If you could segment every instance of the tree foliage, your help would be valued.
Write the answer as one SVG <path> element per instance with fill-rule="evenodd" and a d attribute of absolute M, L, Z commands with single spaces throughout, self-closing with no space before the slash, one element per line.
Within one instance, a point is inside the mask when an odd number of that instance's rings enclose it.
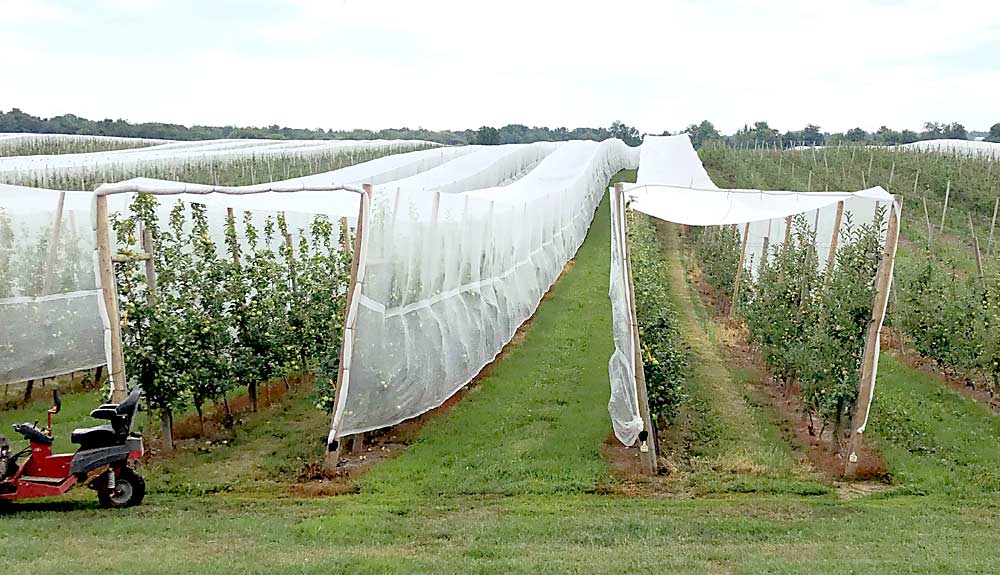
<path fill-rule="evenodd" d="M 297 245 L 282 214 L 266 216 L 259 231 L 256 216 L 248 212 L 243 214 L 242 233 L 234 215 L 225 218 L 225 246 L 215 245 L 205 205 L 176 203 L 171 210 L 168 226 L 161 230 L 156 216 L 157 200 L 152 195 L 137 195 L 127 216 L 115 215 L 113 226 L 120 246 L 132 246 L 141 226 L 152 232 L 157 273 L 155 293 L 148 293 L 144 266 L 137 262 L 116 265 L 127 372 L 142 385 L 151 404 L 168 420 L 176 410 L 192 405 L 201 413 L 203 404 L 214 400 L 228 409 L 226 394 L 237 387 L 246 387 L 256 408 L 258 383 L 298 373 L 316 373 L 328 354 L 339 355 L 344 298 L 349 277 L 350 254 L 340 247 L 348 242 L 346 226 L 338 234 L 327 216 L 315 216 L 307 230 L 297 230 Z M 332 382 L 322 381 L 320 396 L 333 396 Z"/>
<path fill-rule="evenodd" d="M 497 129 L 489 126 L 483 126 L 476 132 L 475 143 L 481 145 L 496 145 L 500 143 L 500 134 Z"/>
<path fill-rule="evenodd" d="M 1000 123 L 995 123 L 990 129 L 988 134 L 984 139 L 989 142 L 1000 143 Z"/>
<path fill-rule="evenodd" d="M 634 211 L 628 211 L 628 237 L 635 297 L 636 316 L 639 325 L 641 348 L 651 416 L 657 421 L 663 423 L 669 422 L 675 415 L 685 396 L 683 389 L 684 373 L 689 358 L 679 333 L 677 317 L 669 298 L 667 269 L 658 240 L 654 224 L 648 216 Z"/>
<path fill-rule="evenodd" d="M 621 140 L 629 146 L 639 146 L 642 142 L 642 135 L 637 128 L 625 124 L 619 121 L 615 121 L 609 129 L 609 134 L 611 138 L 616 138 Z"/>
<path fill-rule="evenodd" d="M 758 265 L 756 277 L 745 270 L 738 305 L 753 342 L 758 345 L 774 377 L 787 386 L 798 386 L 809 415 L 831 421 L 837 429 L 856 399 L 863 347 L 869 319 L 881 246 L 879 233 L 883 229 L 885 214 L 880 212 L 874 223 L 853 225 L 848 217 L 841 230 L 840 246 L 832 270 L 820 272 L 813 226 L 802 216 L 796 216 L 788 245 L 775 245 Z M 703 265 L 706 281 L 730 297 L 738 264 L 740 248 L 739 234 L 731 228 L 704 228 L 696 233 L 696 251 Z M 747 257 L 747 267 L 752 266 L 753 258 Z"/>
<path fill-rule="evenodd" d="M 705 120 L 698 124 L 690 124 L 683 132 L 690 135 L 692 144 L 696 149 L 700 148 L 708 142 L 721 140 L 722 136 L 711 122 Z"/>

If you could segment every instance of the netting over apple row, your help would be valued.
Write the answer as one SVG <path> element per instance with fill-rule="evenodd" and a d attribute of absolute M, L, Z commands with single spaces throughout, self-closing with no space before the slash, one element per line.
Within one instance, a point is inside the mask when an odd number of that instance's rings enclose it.
<path fill-rule="evenodd" d="M 512 338 L 516 330 L 533 313 L 543 296 L 583 241 L 609 178 L 619 170 L 636 167 L 639 154 L 616 139 L 601 143 L 581 141 L 562 143 L 525 176 L 510 184 L 458 194 L 399 189 L 394 183 L 377 188 L 365 220 L 357 284 L 348 318 L 344 354 L 344 374 L 328 440 L 392 425 L 437 407 L 474 378 Z"/>
<path fill-rule="evenodd" d="M 93 169 L 105 166 L 121 166 L 152 163 L 182 163 L 186 161 L 252 156 L 260 159 L 291 153 L 308 154 L 331 150 L 344 150 L 366 148 L 411 149 L 418 145 L 434 145 L 428 142 L 416 140 L 277 140 L 255 139 L 225 139 L 160 143 L 145 147 L 96 152 L 70 154 L 23 156 L 0 158 L 0 173 L 16 172 L 26 174 L 35 171 L 44 173 L 87 168 Z"/>
<path fill-rule="evenodd" d="M 584 166 L 591 170 L 599 169 L 596 150 L 603 150 L 604 170 L 616 170 L 621 161 L 610 151 L 617 147 L 587 143 L 486 147 L 442 148 L 389 156 L 340 170 L 271 184 L 227 189 L 139 178 L 103 188 L 113 220 L 132 217 L 130 207 L 138 192 L 156 194 L 155 220 L 161 230 L 169 230 L 171 212 L 181 203 L 185 237 L 192 233 L 193 206 L 200 205 L 197 217 L 205 219 L 207 234 L 218 253 L 225 249 L 228 208 L 236 213 L 236 232 L 243 235 L 250 224 L 259 231 L 281 216 L 287 225 L 291 243 L 297 246 L 309 237 L 310 224 L 319 214 L 329 218 L 348 218 L 353 228 L 359 207 L 359 193 L 327 191 L 332 187 L 345 185 L 358 188 L 362 182 L 376 184 L 375 203 L 384 206 L 388 197 L 457 197 L 472 187 L 498 186 L 491 193 L 507 195 L 507 202 L 498 201 L 498 212 L 509 211 L 508 203 L 520 200 L 522 204 L 550 187 L 517 187 L 524 174 L 537 171 L 541 182 L 556 177 L 554 185 L 581 186 L 570 177 Z M 24 284 L 12 284 L 10 293 L 0 301 L 0 342 L 0 382 L 7 383 L 59 374 L 107 363 L 110 332 L 95 266 L 94 196 L 88 192 L 58 192 L 7 186 L 0 190 L 0 206 L 11 216 L 15 237 L 50 238 L 60 196 L 64 198 L 63 227 L 76 223 L 76 235 L 63 235 L 60 244 L 70 237 L 79 238 L 81 255 L 74 285 L 68 278 L 43 298 Z M 52 263 L 40 256 L 41 248 L 27 249 L 26 241 L 3 253 L 17 254 L 15 261 L 31 259 L 33 266 L 28 278 L 44 275 L 50 268 L 58 274 L 74 260 L 58 253 Z M 416 202 L 400 216 L 402 237 L 410 237 L 424 215 Z M 127 238 L 114 246 L 117 252 L 141 251 L 139 237 Z M 407 253 L 417 266 L 422 256 L 429 270 L 439 263 L 440 255 Z M 555 163 L 542 162 L 563 146 L 577 150 Z M 443 204 L 444 221 L 454 224 L 448 199 Z M 283 238 L 275 233 L 270 249 L 280 250 Z M 342 405 L 353 410 L 354 399 L 345 395 Z M 420 412 L 432 408 L 434 399 L 416 409 Z M 506 242 L 517 239 L 505 225 Z M 536 234 L 552 234 L 554 230 L 538 228 Z M 562 190 L 560 199 L 577 200 Z M 126 265 L 141 269 L 141 264 L 118 264 L 119 271 Z M 241 249 L 246 253 L 246 239 L 240 236 Z M 470 209 L 487 203 L 470 202 Z M 548 201 L 555 202 L 557 195 L 549 195 Z M 509 253 L 523 253 L 510 246 Z M 504 249 L 495 242 L 491 249 Z M 401 240 L 399 246 L 413 247 Z"/>
<path fill-rule="evenodd" d="M 900 145 L 901 148 L 915 150 L 964 155 L 985 158 L 1000 159 L 1000 143 L 984 141 L 949 139 L 937 139 L 914 142 Z"/>
<path fill-rule="evenodd" d="M 95 271 L 95 239 L 93 223 L 93 197 L 91 193 L 68 193 L 0 185 L 0 384 L 47 377 L 106 364 L 104 324 L 100 310 L 100 290 Z"/>
<path fill-rule="evenodd" d="M 125 180 L 141 176 L 181 182 L 194 182 L 213 185 L 250 185 L 286 180 L 307 175 L 332 171 L 388 155 L 440 146 L 429 142 L 415 141 L 349 141 L 343 140 L 301 141 L 245 140 L 212 140 L 196 142 L 177 142 L 134 149 L 87 153 L 73 153 L 0 158 L 0 183 L 66 190 L 92 189 L 104 182 Z"/>
<path fill-rule="evenodd" d="M 890 211 L 895 199 L 880 187 L 854 193 L 822 192 L 809 193 L 739 189 L 718 189 L 710 179 L 687 136 L 647 137 L 641 148 L 640 168 L 636 184 L 625 186 L 625 198 L 628 208 L 662 220 L 692 226 L 735 226 L 741 242 L 749 223 L 749 234 L 746 238 L 744 271 L 754 278 L 767 252 L 776 253 L 791 235 L 788 225 L 799 226 L 798 241 L 805 237 L 814 243 L 815 265 L 824 269 L 836 229 L 839 245 L 844 246 L 851 241 L 851 233 L 843 233 L 852 226 L 874 225 L 881 238 L 885 237 L 887 216 L 899 218 L 899 205 Z M 643 428 L 635 387 L 636 365 L 632 332 L 631 303 L 627 287 L 630 275 L 625 258 L 624 212 L 616 211 L 612 214 L 612 242 L 611 297 L 614 321 L 615 351 L 609 363 L 611 394 L 609 409 L 616 435 L 625 445 L 632 445 Z"/>
<path fill-rule="evenodd" d="M 0 374 L 0 384 L 48 377 L 106 364 L 109 345 L 96 263 L 93 192 L 69 192 L 0 185 Z M 157 218 L 163 230 L 168 228 L 171 210 L 178 200 L 189 206 L 195 202 L 206 206 L 211 239 L 217 247 L 225 246 L 227 208 L 234 208 L 243 222 L 243 211 L 250 211 L 256 228 L 263 230 L 266 220 L 284 211 L 293 241 L 317 213 L 355 220 L 359 209 L 357 193 L 334 194 L 319 191 L 261 192 L 270 188 L 288 190 L 345 185 L 360 187 L 360 181 L 381 183 L 404 179 L 478 150 L 471 148 L 437 148 L 385 157 L 332 172 L 264 185 L 239 188 L 238 195 L 211 194 L 211 187 L 139 178 L 125 183 L 119 188 L 130 192 L 110 195 L 109 210 L 121 218 L 129 217 L 134 192 L 155 191 L 163 195 L 158 202 Z M 118 244 L 116 248 L 136 250 L 138 246 Z M 285 238 L 274 237 L 272 250 Z M 185 221 L 185 229 L 190 231 L 191 221 Z"/>
<path fill-rule="evenodd" d="M 0 133 L 0 157 L 92 152 L 143 147 L 167 143 L 171 140 L 68 134 L 8 133 Z"/>

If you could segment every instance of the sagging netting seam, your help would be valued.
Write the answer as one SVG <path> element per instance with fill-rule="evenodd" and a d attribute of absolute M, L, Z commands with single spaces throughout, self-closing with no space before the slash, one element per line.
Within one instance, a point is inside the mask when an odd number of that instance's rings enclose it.
<path fill-rule="evenodd" d="M 102 293 L 99 288 L 94 290 L 87 290 L 33 297 L 26 296 L 0 299 L 0 306 L 9 305 L 20 305 L 34 303 L 42 303 L 51 301 L 77 299 L 86 297 L 90 297 Z"/>

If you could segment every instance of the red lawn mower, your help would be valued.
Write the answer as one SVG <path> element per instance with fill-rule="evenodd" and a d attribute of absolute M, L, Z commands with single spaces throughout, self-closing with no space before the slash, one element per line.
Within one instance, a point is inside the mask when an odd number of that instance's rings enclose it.
<path fill-rule="evenodd" d="M 145 494 L 144 480 L 128 466 L 130 460 L 140 458 L 144 451 L 141 435 L 132 432 L 133 420 L 138 409 L 141 390 L 136 388 L 121 404 L 103 404 L 91 412 L 91 417 L 109 421 L 108 424 L 72 431 L 71 441 L 80 446 L 75 454 L 52 454 L 52 415 L 59 413 L 61 406 L 59 391 L 53 392 L 54 406 L 48 410 L 48 426 L 43 429 L 32 423 L 15 424 L 12 429 L 29 442 L 29 446 L 18 452 L 12 452 L 7 439 L 0 434 L 0 502 L 24 499 L 62 495 L 75 485 L 83 484 L 95 490 L 102 506 L 108 508 L 123 508 L 140 504 Z M 27 456 L 22 463 L 18 463 L 19 458 Z"/>

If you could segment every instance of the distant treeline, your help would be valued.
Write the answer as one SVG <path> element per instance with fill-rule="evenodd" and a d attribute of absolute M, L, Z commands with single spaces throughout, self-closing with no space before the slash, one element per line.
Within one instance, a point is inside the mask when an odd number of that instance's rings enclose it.
<path fill-rule="evenodd" d="M 540 141 L 602 140 L 616 136 L 630 145 L 638 145 L 643 135 L 635 128 L 616 121 L 608 128 L 529 127 L 525 125 L 511 124 L 499 128 L 484 126 L 478 129 L 432 131 L 424 129 L 336 130 L 290 128 L 274 125 L 262 127 L 209 126 L 156 123 L 133 123 L 123 120 L 91 120 L 68 114 L 45 119 L 25 113 L 15 107 L 9 112 L 0 112 L 0 132 L 53 133 L 181 140 L 196 140 L 234 138 L 296 139 L 304 140 L 317 139 L 418 139 L 451 145 L 528 143 Z M 782 132 L 769 126 L 766 121 L 744 126 L 733 135 L 723 135 L 708 120 L 688 126 L 683 132 L 690 134 L 696 147 L 710 140 L 723 140 L 733 145 L 760 143 L 783 146 L 835 144 L 842 142 L 897 144 L 933 139 L 947 138 L 966 139 L 983 135 L 987 141 L 1000 142 L 1000 123 L 993 125 L 989 132 L 970 132 L 960 123 L 926 122 L 921 133 L 910 130 L 896 131 L 883 126 L 873 133 L 858 127 L 841 133 L 823 132 L 819 126 L 810 124 L 800 130 Z"/>
<path fill-rule="evenodd" d="M 714 140 L 722 140 L 733 145 L 757 145 L 764 144 L 785 147 L 800 145 L 835 145 L 839 143 L 863 143 L 887 145 L 895 145 L 935 139 L 960 139 L 965 140 L 977 137 L 984 137 L 985 141 L 1000 142 L 1000 123 L 993 125 L 989 132 L 969 132 L 961 123 L 952 123 L 926 122 L 922 132 L 907 130 L 897 131 L 884 126 L 873 132 L 858 128 L 836 133 L 823 132 L 818 125 L 809 124 L 801 130 L 782 132 L 769 126 L 767 122 L 756 122 L 752 125 L 745 125 L 733 135 L 723 135 L 707 120 L 697 124 L 692 124 L 682 132 L 690 134 L 695 147 L 699 147 L 706 142 Z"/>
<path fill-rule="evenodd" d="M 531 127 L 515 124 L 498 128 L 484 127 L 478 130 L 444 131 L 405 128 L 376 130 L 335 130 L 291 128 L 274 125 L 263 127 L 210 126 L 197 125 L 189 127 L 183 125 L 153 122 L 141 123 L 107 119 L 96 121 L 69 114 L 45 119 L 31 115 L 16 108 L 7 113 L 0 111 L 0 132 L 51 133 L 182 140 L 195 140 L 239 138 L 287 139 L 292 140 L 335 139 L 365 140 L 376 139 L 417 139 L 452 145 L 524 143 L 541 141 L 598 140 L 619 137 L 636 146 L 642 140 L 639 131 L 618 122 L 607 128 L 563 128 Z"/>

